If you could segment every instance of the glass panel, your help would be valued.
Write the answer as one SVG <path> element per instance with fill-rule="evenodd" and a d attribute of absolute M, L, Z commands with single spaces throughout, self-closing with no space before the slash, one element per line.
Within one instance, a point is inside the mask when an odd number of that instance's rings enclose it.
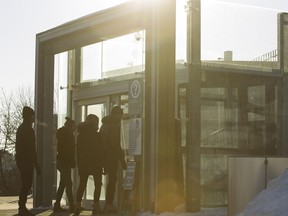
<path fill-rule="evenodd" d="M 185 10 L 187 0 L 177 0 L 176 3 L 176 63 L 182 63 L 187 62 L 187 18 L 187 14 Z"/>
<path fill-rule="evenodd" d="M 126 35 L 109 40 L 103 42 L 103 78 L 106 78 L 126 74 L 138 72 L 143 72 L 145 69 L 145 31 L 140 31 Z"/>
<path fill-rule="evenodd" d="M 68 52 L 66 52 L 55 55 L 54 60 L 54 114 L 58 114 L 58 120 L 57 124 L 60 126 L 64 125 L 66 114 L 67 116 L 67 107 L 68 77 Z"/>
<path fill-rule="evenodd" d="M 54 119 L 53 132 L 54 139 L 53 148 L 53 163 L 55 172 L 55 176 L 53 178 L 54 186 L 53 186 L 55 194 L 54 196 L 56 199 L 56 191 L 59 185 L 60 178 L 60 174 L 58 170 L 57 172 L 56 166 L 57 144 L 56 133 L 57 129 L 63 126 L 65 121 L 65 117 L 67 116 L 68 92 L 68 52 L 62 52 L 64 53 L 56 54 L 54 57 L 54 96 L 53 115 Z M 62 197 L 65 198 L 65 196 Z"/>
<path fill-rule="evenodd" d="M 287 6 L 281 0 L 256 2 L 235 0 L 225 0 L 221 1 L 201 0 L 201 45 L 201 96 L 201 189 L 201 205 L 209 207 L 214 206 L 227 206 L 227 156 L 232 155 L 277 155 L 277 144 L 281 143 L 281 139 L 277 134 L 276 128 L 281 128 L 278 115 L 282 112 L 281 97 L 277 90 L 281 87 L 280 76 L 275 76 L 280 74 L 279 53 L 283 47 L 279 47 L 278 17 L 279 12 L 288 10 Z M 186 23 L 180 9 L 189 1 L 177 2 L 177 31 L 182 33 L 176 33 L 176 57 L 177 67 L 176 84 L 187 83 L 188 72 L 185 68 L 186 57 L 185 52 L 192 50 L 181 48 L 186 46 L 181 40 L 186 41 L 186 31 L 181 29 Z M 179 116 L 181 117 L 186 110 L 185 106 L 179 106 Z M 187 131 L 183 122 L 180 126 L 183 134 Z M 180 104 L 185 104 L 181 99 L 181 92 L 178 92 Z M 192 6 L 191 13 L 198 11 Z"/>
<path fill-rule="evenodd" d="M 275 3 L 269 5 L 265 2 L 245 2 L 237 0 L 230 1 L 226 0 L 222 1 L 201 0 L 201 32 L 202 60 L 211 60 L 219 62 L 229 62 L 233 61 L 233 64 L 244 65 L 251 65 L 259 67 L 263 67 L 276 68 L 277 54 L 277 15 L 281 6 L 285 7 L 281 0 L 272 1 Z M 265 25 L 260 24 L 265 22 Z"/>
<path fill-rule="evenodd" d="M 228 204 L 222 201 L 227 199 L 227 159 L 225 155 L 209 154 L 201 154 L 201 186 L 202 190 L 201 199 L 202 205 L 209 207 L 214 206 L 222 206 Z"/>
<path fill-rule="evenodd" d="M 202 102 L 201 123 L 204 127 L 201 131 L 201 146 L 204 147 L 225 147 L 227 143 L 225 141 L 224 132 L 223 134 L 224 128 L 224 116 L 225 118 L 224 111 L 224 102 L 214 101 L 204 101 Z"/>
<path fill-rule="evenodd" d="M 96 81 L 102 79 L 133 73 L 142 72 L 145 70 L 145 31 L 139 31 L 126 35 L 83 47 L 82 47 L 81 51 L 82 55 L 81 66 L 81 82 Z"/>
<path fill-rule="evenodd" d="M 222 158 L 230 154 L 253 155 L 269 154 L 270 155 L 276 154 L 276 130 L 275 126 L 277 122 L 276 112 L 277 96 L 276 86 L 264 85 L 248 86 L 243 84 L 243 86 L 238 88 L 203 88 L 201 96 L 201 142 L 202 152 L 214 152 L 214 155 L 210 154 L 202 154 L 201 159 L 201 182 L 204 189 L 202 192 L 202 205 L 209 206 L 213 205 L 213 199 L 216 206 L 222 202 L 222 206 L 227 204 L 227 165 L 225 160 L 215 160 L 215 157 Z M 208 163 L 210 167 L 217 166 L 220 170 L 214 177 L 205 175 Z M 213 181 L 219 185 L 220 184 L 222 188 L 217 188 L 217 193 L 206 183 L 213 184 Z M 206 196 L 212 196 L 209 198 Z"/>
<path fill-rule="evenodd" d="M 98 116 L 99 120 L 99 129 L 102 125 L 102 121 L 101 123 L 102 118 L 106 115 L 106 105 L 104 104 L 93 104 L 95 105 L 91 105 L 87 106 L 87 115 L 92 114 L 94 114 Z"/>
<path fill-rule="evenodd" d="M 94 114 L 98 116 L 99 120 L 99 128 L 100 128 L 102 124 L 101 120 L 106 114 L 106 108 L 105 104 L 94 104 L 92 105 L 88 105 L 87 108 L 87 115 L 92 114 Z M 93 176 L 89 176 L 87 184 L 86 193 L 86 199 L 91 200 L 93 200 L 94 188 L 94 183 Z M 105 176 L 102 176 L 102 184 L 101 191 L 100 200 L 105 200 L 105 195 L 106 181 Z"/>
<path fill-rule="evenodd" d="M 82 81 L 93 80 L 101 79 L 102 77 L 101 73 L 102 71 L 102 43 L 96 43 L 98 44 L 93 44 L 82 48 L 82 59 L 81 57 L 82 62 L 81 67 L 82 65 Z"/>
<path fill-rule="evenodd" d="M 106 102 L 105 102 L 97 104 L 93 104 L 81 106 L 81 118 L 83 122 L 88 114 L 94 114 L 98 116 L 99 120 L 99 128 L 101 127 L 102 123 L 101 121 L 103 117 L 107 115 L 108 111 L 107 107 L 108 103 Z M 124 94 L 120 95 L 116 95 L 110 96 L 111 102 L 111 108 L 112 106 L 120 104 L 124 111 L 128 109 L 128 96 L 127 94 Z M 93 176 L 89 176 L 87 184 L 86 191 L 84 195 L 84 200 L 93 200 L 94 186 L 94 181 Z M 106 185 L 107 183 L 106 176 L 102 176 L 102 186 L 101 191 L 100 200 L 105 200 L 105 195 Z M 104 99 L 103 100 L 99 99 L 94 99 L 99 101 L 99 100 L 103 101 Z M 92 101 L 88 102 L 86 103 L 92 103 L 90 102 Z M 108 102 L 108 97 L 107 100 Z"/>
<path fill-rule="evenodd" d="M 128 106 L 129 108 L 128 104 L 129 100 L 128 102 L 129 98 L 129 96 L 127 94 L 123 94 L 119 97 L 121 97 L 121 107 L 123 110 L 124 115 L 125 113 L 128 114 L 129 113 Z"/>
<path fill-rule="evenodd" d="M 180 146 L 178 146 L 179 150 L 180 148 L 182 153 L 182 158 L 181 156 L 182 162 L 182 167 L 179 167 L 178 169 L 183 172 L 179 172 L 183 174 L 182 176 L 181 176 L 183 180 L 183 185 L 182 185 L 185 192 L 186 185 L 186 181 L 184 181 L 186 178 L 186 154 L 185 150 L 181 150 L 184 149 L 186 149 L 186 136 L 187 116 L 187 91 L 186 87 L 184 87 L 180 86 L 178 90 L 178 116 L 177 129 L 176 129 L 178 133 L 176 136 L 178 138 L 177 141 L 180 142 Z"/>
<path fill-rule="evenodd" d="M 187 115 L 186 111 L 187 105 L 187 94 L 186 89 L 188 77 L 187 76 L 186 66 L 187 58 L 187 25 L 186 0 L 176 0 L 176 37 L 175 39 L 176 43 L 175 52 L 176 62 L 175 69 L 176 67 L 175 76 L 175 85 L 178 90 L 176 100 L 178 100 L 178 111 L 177 109 L 178 117 L 176 123 L 177 150 L 179 150 L 177 156 L 182 163 L 178 163 L 177 171 L 178 169 L 177 181 L 181 183 L 179 186 L 179 194 L 185 194 L 186 182 L 186 168 L 188 167 L 186 163 L 186 155 L 185 151 L 186 147 L 186 133 Z"/>
<path fill-rule="evenodd" d="M 86 115 L 87 117 L 87 110 L 86 106 L 81 106 L 81 122 L 85 121 Z"/>

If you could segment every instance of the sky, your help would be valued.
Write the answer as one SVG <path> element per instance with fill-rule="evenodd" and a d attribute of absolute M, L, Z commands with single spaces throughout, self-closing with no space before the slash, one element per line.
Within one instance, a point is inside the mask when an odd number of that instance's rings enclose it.
<path fill-rule="evenodd" d="M 0 88 L 10 89 L 29 86 L 34 88 L 35 58 L 35 48 L 36 34 L 70 21 L 89 14 L 126 1 L 128 0 L 40 0 L 2 0 L 0 3 L 0 24 L 1 28 L 0 41 L 1 52 L 0 53 L 0 63 L 1 71 Z M 270 51 L 276 48 L 277 44 L 276 14 L 281 11 L 288 11 L 288 4 L 282 0 L 202 0 L 202 59 L 216 59 L 222 56 L 225 50 L 233 50 L 234 58 L 245 59 L 250 59 Z"/>
<path fill-rule="evenodd" d="M 17 89 L 20 86 L 30 86 L 34 87 L 35 59 L 35 54 L 36 34 L 40 33 L 67 22 L 92 13 L 109 7 L 121 2 L 125 2 L 125 0 L 39 0 L 30 0 L 26 1 L 22 0 L 0 0 L 0 24 L 1 28 L 0 41 L 1 52 L 0 53 L 0 63 L 1 71 L 0 88 L 10 89 L 13 88 Z"/>
<path fill-rule="evenodd" d="M 269 52 L 277 48 L 277 14 L 284 11 L 288 11 L 288 4 L 281 0 L 209 0 L 202 0 L 202 33 L 202 38 L 202 59 L 205 60 L 215 59 L 223 57 L 223 52 L 229 50 L 233 51 L 233 59 L 238 60 L 252 60 L 257 57 Z"/>

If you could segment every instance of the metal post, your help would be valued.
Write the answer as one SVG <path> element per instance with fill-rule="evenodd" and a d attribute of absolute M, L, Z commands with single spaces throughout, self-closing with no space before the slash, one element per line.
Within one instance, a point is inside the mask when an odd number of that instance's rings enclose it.
<path fill-rule="evenodd" d="M 48 52 L 47 47 L 44 54 L 44 49 L 40 49 L 39 46 L 37 49 L 39 58 L 36 64 L 36 81 L 35 106 L 37 122 L 45 123 L 43 124 L 36 124 L 35 128 L 36 132 L 36 141 L 38 158 L 42 171 L 41 176 L 36 176 L 36 181 L 34 187 L 33 195 L 35 199 L 33 202 L 34 207 L 50 207 L 52 203 L 53 174 L 52 162 L 53 126 L 53 100 L 54 78 L 54 55 Z"/>
<path fill-rule="evenodd" d="M 200 152 L 201 136 L 201 99 L 200 101 L 201 93 L 201 45 L 200 25 L 201 27 L 200 17 L 201 7 L 200 9 L 201 1 L 199 0 L 188 0 L 187 5 L 187 57 L 189 73 L 188 98 L 188 123 L 187 140 L 186 181 L 186 210 L 190 212 L 196 212 L 200 211 L 201 203 L 201 186 L 200 184 L 201 178 L 200 174 L 201 166 L 200 162 L 201 158 Z"/>
<path fill-rule="evenodd" d="M 280 99 L 280 106 L 279 121 L 281 125 L 281 131 L 279 131 L 279 137 L 281 137 L 280 145 L 278 149 L 279 153 L 283 156 L 287 156 L 288 154 L 288 146 L 284 144 L 287 143 L 288 137 L 288 132 L 287 134 L 288 126 L 288 93 L 287 95 L 288 89 L 288 63 L 287 59 L 288 55 L 287 49 L 288 51 L 288 45 L 287 41 L 288 37 L 288 13 L 281 13 L 279 14 L 278 15 L 278 61 L 280 68 L 280 69 L 282 76 L 282 84 L 279 92 L 280 96 L 279 101 Z"/>
<path fill-rule="evenodd" d="M 175 186 L 175 166 L 176 164 L 174 155 L 176 151 L 175 138 L 175 53 L 176 9 L 176 0 L 167 0 L 165 1 L 153 1 L 152 25 L 151 40 L 153 39 L 151 51 L 151 72 L 150 77 L 153 85 L 150 88 L 155 92 L 150 92 L 151 99 L 155 98 L 155 101 L 151 101 L 151 112 L 150 117 L 155 117 L 155 120 L 151 120 L 151 126 L 155 128 L 155 132 L 151 132 L 151 137 L 155 138 L 155 146 L 149 149 L 155 153 L 155 157 L 150 160 L 156 163 L 154 165 L 156 169 L 154 178 L 155 180 L 155 211 L 159 213 L 167 211 L 174 211 L 174 207 L 178 204 L 175 200 L 175 194 L 177 194 L 177 189 Z M 146 83 L 145 89 L 147 89 L 150 83 Z"/>

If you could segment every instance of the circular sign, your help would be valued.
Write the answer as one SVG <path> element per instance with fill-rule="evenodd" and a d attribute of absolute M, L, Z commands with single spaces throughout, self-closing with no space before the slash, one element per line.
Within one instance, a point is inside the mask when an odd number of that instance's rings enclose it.
<path fill-rule="evenodd" d="M 140 96 L 141 89 L 140 82 L 138 80 L 134 80 L 131 85 L 130 88 L 131 96 L 134 98 L 138 98 L 139 94 Z"/>

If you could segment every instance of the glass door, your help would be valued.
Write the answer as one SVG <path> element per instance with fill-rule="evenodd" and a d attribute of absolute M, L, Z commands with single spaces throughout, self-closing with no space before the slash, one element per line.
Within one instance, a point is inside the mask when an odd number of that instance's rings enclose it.
<path fill-rule="evenodd" d="M 99 120 L 99 128 L 101 127 L 102 123 L 101 121 L 103 117 L 109 114 L 108 104 L 109 98 L 110 97 L 101 97 L 103 98 L 98 98 L 90 100 L 83 100 L 79 101 L 77 105 L 78 113 L 78 124 L 81 122 L 85 121 L 86 117 L 90 114 L 94 114 L 98 116 Z M 84 208 L 89 209 L 92 207 L 93 198 L 94 190 L 94 182 L 92 174 L 88 179 L 87 185 L 82 200 L 82 204 Z M 105 190 L 106 186 L 105 182 L 105 176 L 103 176 L 102 179 L 102 186 L 101 190 L 100 201 L 106 200 L 105 199 Z M 78 173 L 75 177 L 77 179 L 78 177 Z M 78 183 L 76 187 L 78 187 L 79 182 L 78 178 Z"/>

